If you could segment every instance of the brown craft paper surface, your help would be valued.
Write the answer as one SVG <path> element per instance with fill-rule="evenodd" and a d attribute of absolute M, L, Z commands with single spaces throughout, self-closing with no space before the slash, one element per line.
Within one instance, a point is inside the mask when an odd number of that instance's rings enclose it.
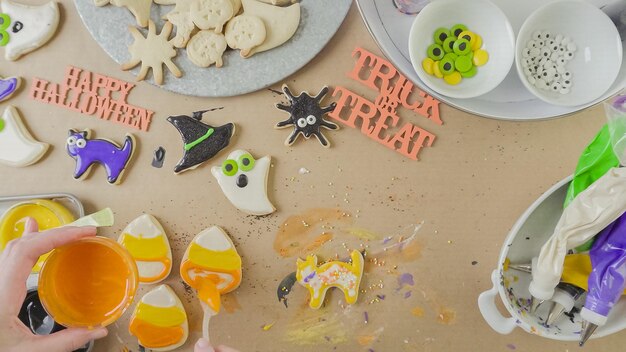
<path fill-rule="evenodd" d="M 71 1 L 63 1 L 60 30 L 46 46 L 14 62 L 2 62 L 0 76 L 24 76 L 23 85 L 13 98 L 0 104 L 0 109 L 15 104 L 34 137 L 53 146 L 40 163 L 24 168 L 1 167 L 0 196 L 66 191 L 80 197 L 88 213 L 110 206 L 116 214 L 116 226 L 99 233 L 116 239 L 126 224 L 145 211 L 157 217 L 167 232 L 173 249 L 174 270 L 166 281 L 180 297 L 189 315 L 190 338 L 180 351 L 191 351 L 200 334 L 202 310 L 194 292 L 185 290 L 177 271 L 182 256 L 193 235 L 214 224 L 223 227 L 230 235 L 243 259 L 243 281 L 238 290 L 223 297 L 223 311 L 211 321 L 212 342 L 232 346 L 243 351 L 395 351 L 561 351 L 579 349 L 575 343 L 557 342 L 528 334 L 517 328 L 511 335 L 498 335 L 484 322 L 476 306 L 477 295 L 491 287 L 490 274 L 495 267 L 503 240 L 521 213 L 543 192 L 573 171 L 580 153 L 604 122 L 604 112 L 598 106 L 568 117 L 538 122 L 509 122 L 477 117 L 441 104 L 441 126 L 406 109 L 397 109 L 401 121 L 410 121 L 438 135 L 434 145 L 420 151 L 419 161 L 411 160 L 367 138 L 359 130 L 341 126 L 340 131 L 324 131 L 333 146 L 326 150 L 314 139 L 297 141 L 291 148 L 282 145 L 291 130 L 274 130 L 274 124 L 289 117 L 273 105 L 286 99 L 267 89 L 243 96 L 219 99 L 195 98 L 175 94 L 139 81 L 129 97 L 133 104 L 155 111 L 149 132 L 132 130 L 140 146 L 120 186 L 107 185 L 104 169 L 98 165 L 87 180 L 78 182 L 71 177 L 75 162 L 64 150 L 68 128 L 92 129 L 96 138 L 109 138 L 121 144 L 129 128 L 30 99 L 27 90 L 35 77 L 61 83 L 68 64 L 135 84 L 135 76 L 122 70 L 97 44 L 84 27 Z M 387 236 L 409 236 L 422 221 L 411 248 L 400 256 L 381 256 L 367 265 L 357 305 L 344 309 L 344 296 L 338 291 L 329 291 L 326 306 L 316 311 L 309 309 L 305 289 L 297 284 L 288 299 L 289 309 L 277 300 L 276 287 L 283 277 L 296 269 L 295 256 L 306 254 L 306 248 L 323 258 L 348 256 L 348 250 L 377 245 Z M 294 93 L 306 90 L 315 95 L 324 85 L 345 87 L 373 101 L 377 93 L 347 77 L 355 62 L 351 54 L 357 46 L 382 56 L 354 5 L 344 23 L 326 48 L 303 69 L 270 88 L 277 90 L 286 82 Z M 266 217 L 247 216 L 229 203 L 209 171 L 235 149 L 246 149 L 256 157 L 272 155 L 269 196 L 278 211 Z M 221 107 L 205 114 L 204 121 L 217 126 L 234 121 L 237 132 L 228 149 L 197 169 L 175 176 L 173 169 L 183 152 L 179 132 L 165 120 L 168 116 Z M 277 249 L 274 241 L 285 220 L 303 213 L 314 221 L 319 211 L 332 219 L 321 229 L 293 238 L 281 237 Z M 120 351 L 124 346 L 137 352 L 136 340 L 126 332 L 133 305 L 116 324 L 109 327 L 109 337 L 97 343 L 95 351 Z M 616 351 L 623 348 L 626 332 L 589 342 L 586 350 Z M 167 150 L 163 169 L 152 168 L 153 151 L 161 145 Z M 398 277 L 411 272 L 415 284 L 399 288 Z M 292 248 L 281 252 L 280 242 Z M 142 296 L 151 286 L 139 289 Z M 300 167 L 311 171 L 300 175 Z M 322 103 L 330 104 L 330 94 Z"/>

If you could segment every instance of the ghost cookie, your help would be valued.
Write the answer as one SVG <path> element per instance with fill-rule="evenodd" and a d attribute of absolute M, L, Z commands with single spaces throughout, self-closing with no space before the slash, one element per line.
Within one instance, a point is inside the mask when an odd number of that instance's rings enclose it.
<path fill-rule="evenodd" d="M 107 176 L 107 180 L 109 184 L 117 184 L 121 182 L 123 174 L 133 155 L 135 150 L 135 140 L 133 136 L 129 134 L 126 135 L 125 141 L 122 147 L 106 139 L 90 139 L 90 130 L 80 132 L 73 130 L 69 130 L 69 135 L 66 141 L 66 148 L 68 155 L 75 159 L 76 163 L 74 174 L 74 179 L 81 180 L 87 178 L 92 168 L 96 164 L 101 164 L 105 169 Z"/>
<path fill-rule="evenodd" d="M 242 211 L 252 215 L 267 215 L 272 213 L 276 210 L 269 200 L 267 193 L 267 187 L 271 158 L 269 155 L 257 160 L 255 160 L 251 154 L 244 150 L 236 150 L 229 155 L 227 160 L 223 162 L 221 167 L 213 167 L 211 170 L 213 175 L 217 180 L 224 194 L 234 206 Z"/>
<path fill-rule="evenodd" d="M 195 34 L 189 41 L 187 45 L 187 53 L 189 60 L 197 66 L 205 68 L 214 64 L 218 67 L 222 67 L 223 63 L 222 56 L 226 49 L 227 45 L 224 35 L 215 33 L 211 31 L 203 30 Z"/>
<path fill-rule="evenodd" d="M 9 99 L 19 88 L 22 80 L 18 77 L 10 77 L 4 79 L 0 78 L 0 102 Z"/>
<path fill-rule="evenodd" d="M 295 34 L 300 22 L 300 4 L 298 3 L 285 7 L 280 7 L 261 2 L 257 0 L 242 0 L 244 14 L 258 17 L 263 21 L 266 31 L 266 38 L 264 42 L 251 50 L 250 55 L 266 51 L 277 47 L 283 44 L 287 41 Z"/>
<path fill-rule="evenodd" d="M 48 144 L 39 142 L 32 137 L 24 125 L 15 107 L 9 105 L 5 110 L 0 120 L 0 163 L 6 165 L 16 167 L 22 167 L 30 165 L 38 161 L 46 152 L 49 146 Z"/>
<path fill-rule="evenodd" d="M 192 19 L 196 26 L 202 30 L 206 30 L 213 29 L 217 33 L 222 33 L 223 27 L 234 15 L 234 8 L 232 0 L 193 0 L 190 7 Z"/>
<path fill-rule="evenodd" d="M 156 218 L 148 214 L 143 214 L 129 223 L 123 231 L 118 240 L 121 245 L 126 248 L 136 262 L 138 270 L 140 283 L 151 284 L 157 283 L 165 279 L 171 271 L 172 267 L 172 255 L 171 250 L 167 236 L 163 228 Z"/>
<path fill-rule="evenodd" d="M 51 1 L 45 4 L 37 6 L 33 5 L 25 5 L 7 0 L 0 1 L 0 17 L 3 21 L 0 25 L 0 46 L 5 46 L 5 57 L 7 60 L 14 61 L 18 59 L 23 55 L 37 49 L 50 40 L 56 31 L 60 18 L 58 5 L 55 1 Z"/>
<path fill-rule="evenodd" d="M 110 0 L 111 4 L 118 7 L 126 7 L 133 15 L 136 19 L 137 25 L 143 27 L 147 27 L 150 19 L 150 11 L 152 0 Z"/>
<path fill-rule="evenodd" d="M 225 33 L 226 41 L 229 47 L 236 49 L 241 49 L 240 55 L 245 58 L 249 57 L 252 49 L 257 46 L 263 43 L 266 37 L 265 25 L 261 19 L 257 17 L 243 14 L 235 17 L 227 23 Z"/>
<path fill-rule="evenodd" d="M 174 291 L 168 285 L 161 285 L 145 294 L 137 305 L 133 314 L 130 320 L 129 329 L 130 334 L 136 337 L 140 346 L 147 350 L 158 351 L 171 351 L 183 345 L 187 339 L 189 332 L 187 315 L 182 303 Z"/>
<path fill-rule="evenodd" d="M 181 159 L 174 169 L 174 173 L 179 173 L 196 168 L 227 147 L 235 131 L 235 125 L 231 123 L 216 127 L 201 122 L 202 116 L 206 111 L 194 112 L 191 117 L 186 115 L 172 116 L 168 117 L 167 121 L 171 123 L 179 132 L 183 140 L 183 155 Z"/>

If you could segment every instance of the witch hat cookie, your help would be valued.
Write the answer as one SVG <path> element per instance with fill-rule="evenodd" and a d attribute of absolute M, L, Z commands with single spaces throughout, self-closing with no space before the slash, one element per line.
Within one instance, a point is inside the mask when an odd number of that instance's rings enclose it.
<path fill-rule="evenodd" d="M 15 61 L 25 54 L 35 50 L 44 45 L 47 41 L 51 39 L 57 29 L 60 17 L 58 5 L 54 0 L 42 5 L 26 5 L 6 0 L 0 1 L 0 17 L 3 21 L 0 25 L 0 46 L 5 46 L 5 58 L 11 61 Z"/>
<path fill-rule="evenodd" d="M 206 111 L 201 111 L 192 113 L 192 116 L 183 115 L 177 116 L 171 116 L 167 119 L 179 132 L 183 140 L 183 155 L 181 159 L 174 169 L 174 173 L 179 173 L 196 168 L 208 160 L 213 157 L 228 145 L 235 131 L 235 125 L 231 123 L 216 127 L 201 122 L 202 116 Z"/>
<path fill-rule="evenodd" d="M 0 164 L 16 167 L 21 167 L 30 165 L 38 161 L 45 153 L 50 145 L 36 141 L 30 134 L 24 125 L 17 110 L 12 106 L 8 106 L 0 119 Z"/>

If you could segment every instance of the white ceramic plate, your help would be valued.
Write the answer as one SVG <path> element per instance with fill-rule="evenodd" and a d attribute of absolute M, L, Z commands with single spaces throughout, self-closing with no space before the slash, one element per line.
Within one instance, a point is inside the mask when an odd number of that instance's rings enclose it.
<path fill-rule="evenodd" d="M 494 118 L 510 120 L 530 120 L 543 119 L 561 116 L 576 112 L 601 101 L 617 93 L 626 86 L 626 64 L 622 63 L 618 78 L 607 92 L 599 99 L 583 106 L 571 107 L 562 107 L 548 104 L 534 97 L 523 85 L 517 74 L 515 67 L 512 68 L 507 77 L 496 89 L 480 97 L 469 99 L 458 99 L 444 97 L 427 88 L 419 78 L 411 64 L 408 49 L 408 37 L 414 17 L 400 13 L 395 7 L 392 0 L 356 0 L 358 6 L 368 28 L 384 53 L 396 66 L 400 71 L 424 90 L 446 103 L 460 109 L 477 115 Z M 492 0 L 508 16 L 514 31 L 517 35 L 523 22 L 533 11 L 551 0 Z M 626 2 L 619 0 L 587 0 L 596 6 L 600 7 L 612 17 L 619 16 L 620 12 L 626 10 Z M 626 43 L 622 42 L 624 47 Z"/>
<path fill-rule="evenodd" d="M 515 48 L 515 37 L 508 19 L 502 11 L 489 0 L 440 0 L 430 4 L 417 15 L 411 29 L 409 40 L 410 57 L 414 68 L 421 81 L 427 83 L 428 87 L 443 95 L 454 98 L 473 98 L 484 94 L 496 88 L 505 78 L 510 70 L 514 60 Z M 489 53 L 489 62 L 485 65 L 478 68 L 478 72 L 473 78 L 463 79 L 458 85 L 450 85 L 443 80 L 427 73 L 422 66 L 422 61 L 426 56 L 428 47 L 434 43 L 433 34 L 440 27 L 450 28 L 459 23 L 466 25 L 469 30 L 480 35 L 483 43 L 481 48 Z M 489 21 L 484 20 L 489 17 Z"/>
<path fill-rule="evenodd" d="M 183 72 L 183 77 L 178 79 L 165 70 L 165 82 L 162 88 L 181 94 L 205 97 L 220 97 L 240 95 L 259 90 L 267 87 L 286 78 L 304 66 L 320 52 L 336 32 L 346 16 L 351 5 L 352 0 L 306 0 L 301 2 L 301 22 L 296 34 L 282 46 L 246 59 L 241 58 L 238 51 L 229 50 L 224 56 L 224 68 L 199 68 L 190 62 L 184 50 L 178 49 L 178 56 L 173 60 Z M 116 62 L 121 64 L 131 59 L 127 48 L 133 41 L 127 26 L 136 25 L 136 21 L 127 9 L 113 6 L 96 7 L 92 0 L 74 0 L 75 5 L 86 27 L 97 42 Z M 159 32 L 164 22 L 160 19 L 174 7 L 153 5 L 151 18 L 157 25 Z M 151 72 L 146 81 L 153 83 Z M 138 73 L 138 67 L 132 71 Z"/>

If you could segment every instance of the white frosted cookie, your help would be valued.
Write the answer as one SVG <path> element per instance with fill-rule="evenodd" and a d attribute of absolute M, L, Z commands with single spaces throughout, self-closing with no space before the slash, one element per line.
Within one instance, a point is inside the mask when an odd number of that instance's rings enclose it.
<path fill-rule="evenodd" d="M 51 1 L 45 4 L 37 6 L 33 5 L 25 5 L 7 0 L 0 1 L 0 11 L 2 14 L 4 22 L 0 26 L 0 32 L 2 36 L 2 41 L 7 41 L 5 48 L 5 57 L 7 60 L 14 61 L 18 59 L 23 55 L 37 49 L 50 40 L 56 31 L 60 18 L 58 5 L 55 1 Z"/>
<path fill-rule="evenodd" d="M 215 63 L 216 67 L 222 67 L 223 65 L 222 56 L 227 47 L 226 40 L 222 34 L 217 34 L 211 31 L 203 30 L 195 34 L 189 41 L 186 48 L 188 57 L 194 64 L 200 67 L 208 67 Z"/>
<path fill-rule="evenodd" d="M 244 10 L 244 14 L 258 17 L 262 19 L 265 25 L 266 33 L 266 38 L 264 42 L 251 50 L 250 55 L 257 53 L 266 51 L 277 47 L 283 44 L 295 34 L 300 22 L 300 13 L 301 11 L 299 3 L 294 4 L 287 7 L 280 7 L 261 2 L 257 0 L 242 0 Z"/>
<path fill-rule="evenodd" d="M 48 144 L 37 141 L 30 134 L 23 123 L 17 110 L 12 106 L 8 106 L 0 119 L 0 163 L 6 165 L 16 167 L 22 167 L 30 165 L 38 161 L 46 152 L 49 146 Z"/>
<path fill-rule="evenodd" d="M 226 41 L 229 47 L 236 49 L 240 49 L 241 56 L 245 58 L 250 56 L 251 49 L 263 43 L 266 37 L 266 32 L 264 23 L 260 18 L 253 16 L 244 14 L 235 17 L 227 23 L 225 33 Z"/>
<path fill-rule="evenodd" d="M 166 19 L 176 27 L 176 33 L 174 37 L 171 41 L 176 48 L 185 48 L 195 27 L 190 10 L 193 0 L 176 0 L 174 9 L 165 16 Z"/>
<path fill-rule="evenodd" d="M 150 11 L 152 0 L 110 0 L 110 4 L 120 7 L 126 7 L 135 17 L 138 25 L 142 27 L 147 27 L 150 19 Z"/>
<path fill-rule="evenodd" d="M 271 156 L 266 156 L 256 160 L 251 154 L 244 150 L 236 150 L 229 154 L 228 159 L 223 162 L 221 167 L 215 166 L 210 170 L 218 182 L 224 194 L 235 207 L 251 215 L 267 215 L 272 213 L 276 210 L 268 198 L 267 187 L 271 162 Z"/>
<path fill-rule="evenodd" d="M 234 16 L 234 8 L 231 0 L 193 0 L 191 4 L 191 13 L 192 19 L 196 26 L 202 30 L 206 30 L 213 29 L 217 33 L 221 33 L 225 24 Z"/>

